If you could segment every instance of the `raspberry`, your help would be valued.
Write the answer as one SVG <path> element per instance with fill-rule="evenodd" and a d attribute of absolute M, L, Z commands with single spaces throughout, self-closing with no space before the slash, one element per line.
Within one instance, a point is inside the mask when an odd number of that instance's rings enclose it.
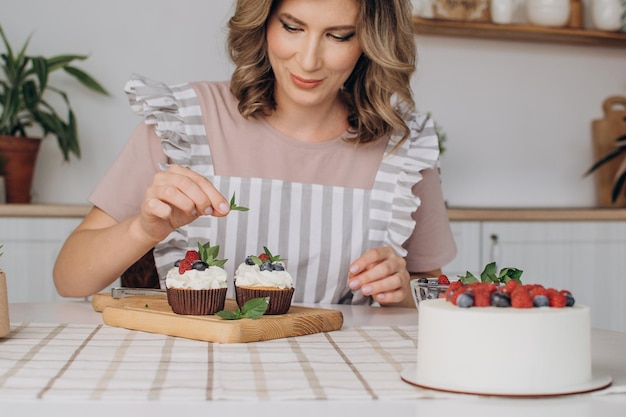
<path fill-rule="evenodd" d="M 491 305 L 491 294 L 487 291 L 482 290 L 484 291 L 480 291 L 474 292 L 474 306 L 481 307 L 487 307 Z"/>
<path fill-rule="evenodd" d="M 457 305 L 457 300 L 460 295 L 464 293 L 468 292 L 468 290 L 467 286 L 461 286 L 451 292 L 447 292 L 446 297 L 446 298 L 450 301 L 455 305 Z"/>
<path fill-rule="evenodd" d="M 544 287 L 538 285 L 533 287 L 529 292 L 530 297 L 533 298 L 536 296 L 540 295 L 547 296 L 548 292 L 547 291 Z"/>
<path fill-rule="evenodd" d="M 507 294 L 512 294 L 515 289 L 519 284 L 517 281 L 512 279 L 513 280 L 509 280 L 501 289 L 501 292 L 503 292 Z"/>
<path fill-rule="evenodd" d="M 267 254 L 263 253 L 258 256 L 259 260 L 264 261 L 270 261 L 270 257 Z"/>
<path fill-rule="evenodd" d="M 511 294 L 511 306 L 515 308 L 533 308 L 533 302 L 528 292 L 522 288 L 514 290 Z"/>
<path fill-rule="evenodd" d="M 463 285 L 461 281 L 454 281 L 449 285 L 447 290 L 445 291 L 444 298 L 449 301 L 451 301 L 452 297 L 455 292 L 463 287 Z"/>
<path fill-rule="evenodd" d="M 200 260 L 200 256 L 198 252 L 199 251 L 192 250 L 190 250 L 186 252 L 184 259 L 188 260 L 191 264 L 192 263 L 197 260 Z"/>
<path fill-rule="evenodd" d="M 193 269 L 192 268 L 192 262 L 187 259 L 182 259 L 179 264 L 178 268 L 179 272 L 179 274 L 183 274 L 185 271 Z"/>
<path fill-rule="evenodd" d="M 447 276 L 443 274 L 440 274 L 438 278 L 438 284 L 443 285 L 449 285 L 450 283 L 450 282 Z"/>
<path fill-rule="evenodd" d="M 549 305 L 552 307 L 557 308 L 561 308 L 566 306 L 567 304 L 567 300 L 564 294 L 560 292 L 554 291 L 548 293 Z"/>

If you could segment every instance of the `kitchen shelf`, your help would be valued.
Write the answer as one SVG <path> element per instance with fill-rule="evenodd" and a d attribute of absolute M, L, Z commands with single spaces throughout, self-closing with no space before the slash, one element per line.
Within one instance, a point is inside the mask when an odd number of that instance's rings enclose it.
<path fill-rule="evenodd" d="M 413 17 L 414 32 L 419 35 L 432 35 L 471 38 L 549 43 L 590 46 L 602 46 L 626 48 L 626 32 L 611 32 L 585 29 L 563 28 L 551 28 L 538 26 L 513 24 L 502 25 L 465 21 L 458 21 Z"/>
<path fill-rule="evenodd" d="M 451 221 L 626 221 L 626 208 L 583 208 L 500 208 L 478 207 L 448 207 L 448 216 Z M 70 218 L 82 218 L 91 210 L 91 205 L 65 204 L 0 204 L 0 218 L 11 217 L 57 218 L 61 217 Z"/>

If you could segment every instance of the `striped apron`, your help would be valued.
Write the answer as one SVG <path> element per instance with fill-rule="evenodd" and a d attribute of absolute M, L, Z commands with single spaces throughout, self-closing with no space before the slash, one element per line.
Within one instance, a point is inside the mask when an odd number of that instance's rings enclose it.
<path fill-rule="evenodd" d="M 144 117 L 147 124 L 154 125 L 170 163 L 187 167 L 208 178 L 228 200 L 235 193 L 237 204 L 251 209 L 247 212 L 233 211 L 225 217 L 204 216 L 189 224 L 174 231 L 155 247 L 154 255 L 162 286 L 167 272 L 186 250 L 196 248 L 198 242 L 220 246 L 220 259 L 229 259 L 224 266 L 230 277 L 247 255 L 262 253 L 264 245 L 274 254 L 283 258 L 295 284 L 294 302 L 368 304 L 372 299 L 348 288 L 348 273 L 350 264 L 368 249 L 389 245 L 401 256 L 407 256 L 402 245 L 412 233 L 415 223 L 411 216 L 421 202 L 412 192 L 412 188 L 422 177 L 419 170 L 435 167 L 439 152 L 436 134 L 431 119 L 412 113 L 407 120 L 411 137 L 393 150 L 400 137 L 392 135 L 372 189 L 359 189 L 258 178 L 224 177 L 215 174 L 200 107 L 195 91 L 189 84 L 170 86 L 134 75 L 125 87 L 134 111 Z M 229 284 L 229 296 L 234 294 L 232 280 Z"/>

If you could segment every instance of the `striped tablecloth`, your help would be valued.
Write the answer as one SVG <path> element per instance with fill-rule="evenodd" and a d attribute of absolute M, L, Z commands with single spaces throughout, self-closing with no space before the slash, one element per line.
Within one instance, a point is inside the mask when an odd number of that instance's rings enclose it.
<path fill-rule="evenodd" d="M 239 400 L 341 400 L 412 399 L 432 397 L 452 397 L 460 395 L 426 390 L 404 382 L 400 376 L 402 370 L 415 365 L 417 326 L 367 327 L 350 327 L 334 332 L 243 344 L 215 344 L 101 325 L 14 323 L 9 338 L 0 339 L 0 399 L 21 400 L 43 399 L 50 400 L 148 400 L 171 401 Z"/>

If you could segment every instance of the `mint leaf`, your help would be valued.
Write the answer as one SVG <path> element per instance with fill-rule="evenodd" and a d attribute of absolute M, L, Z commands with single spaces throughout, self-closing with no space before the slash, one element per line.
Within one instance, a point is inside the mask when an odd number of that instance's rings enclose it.
<path fill-rule="evenodd" d="M 466 271 L 466 275 L 464 276 L 460 275 L 458 276 L 460 281 L 465 285 L 478 282 L 478 279 L 472 274 L 468 271 Z"/>
<path fill-rule="evenodd" d="M 230 210 L 241 211 L 248 211 L 249 209 L 249 208 L 237 205 L 235 202 L 235 193 L 233 193 L 233 195 L 230 201 Z"/>
<path fill-rule="evenodd" d="M 198 244 L 198 253 L 201 260 L 205 262 L 210 266 L 215 266 L 222 267 L 227 261 L 227 259 L 219 260 L 217 258 L 219 251 L 219 245 L 211 246 L 209 241 L 202 245 L 199 241 Z"/>
<path fill-rule="evenodd" d="M 239 309 L 238 308 L 236 312 L 232 312 L 224 310 L 217 312 L 216 315 L 223 319 L 230 320 L 237 320 L 242 318 L 241 313 Z"/>
<path fill-rule="evenodd" d="M 243 317 L 251 319 L 256 319 L 262 316 L 266 311 L 268 307 L 269 303 L 269 297 L 262 298 L 255 298 L 248 301 L 243 305 L 242 309 L 242 313 Z"/>
<path fill-rule="evenodd" d="M 495 262 L 490 262 L 492 263 L 487 264 L 484 269 L 480 276 L 482 282 L 492 283 L 496 283 L 500 281 L 496 275 L 497 270 Z"/>
<path fill-rule="evenodd" d="M 521 283 L 521 276 L 524 272 L 520 269 L 507 267 L 508 268 L 503 268 L 500 272 L 499 276 L 500 278 L 500 282 L 506 283 L 507 282 L 513 279 Z"/>
<path fill-rule="evenodd" d="M 281 259 L 280 256 L 281 255 L 273 255 L 267 247 L 263 246 L 264 252 L 270 259 L 270 262 L 275 262 L 282 261 L 285 259 Z"/>
<path fill-rule="evenodd" d="M 269 303 L 269 297 L 262 298 L 256 298 L 249 300 L 245 303 L 241 309 L 237 308 L 235 312 L 232 312 L 224 310 L 214 313 L 219 317 L 228 320 L 238 320 L 244 318 L 257 319 L 263 315 L 266 311 L 268 307 Z"/>
<path fill-rule="evenodd" d="M 495 262 L 491 262 L 485 266 L 484 270 L 480 273 L 480 281 L 482 282 L 498 284 L 501 283 L 503 284 L 513 279 L 521 283 L 521 276 L 523 271 L 519 269 L 510 267 L 502 268 L 496 275 L 497 269 Z M 479 282 L 478 278 L 476 277 L 468 271 L 467 271 L 465 276 L 458 275 L 459 281 L 466 285 Z"/>

